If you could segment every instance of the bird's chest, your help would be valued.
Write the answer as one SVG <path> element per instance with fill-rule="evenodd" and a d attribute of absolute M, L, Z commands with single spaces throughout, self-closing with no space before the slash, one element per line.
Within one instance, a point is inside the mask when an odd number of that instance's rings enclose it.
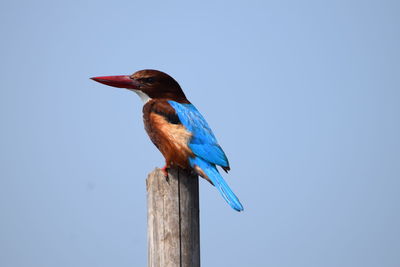
<path fill-rule="evenodd" d="M 192 136 L 182 124 L 178 123 L 172 123 L 164 116 L 158 112 L 154 112 L 151 108 L 147 108 L 145 107 L 143 111 L 143 117 L 145 129 L 149 136 L 152 141 L 161 152 L 164 156 L 168 162 L 176 163 L 178 165 L 186 165 L 187 159 L 192 153 L 188 145 Z"/>

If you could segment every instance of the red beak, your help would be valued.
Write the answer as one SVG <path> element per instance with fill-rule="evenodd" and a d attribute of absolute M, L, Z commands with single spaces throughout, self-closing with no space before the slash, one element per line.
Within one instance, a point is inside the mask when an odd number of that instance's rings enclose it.
<path fill-rule="evenodd" d="M 120 88 L 135 89 L 139 89 L 140 85 L 140 83 L 135 80 L 130 78 L 130 76 L 126 75 L 119 75 L 117 76 L 112 76 L 92 77 L 91 79 L 100 83 L 111 86 Z"/>

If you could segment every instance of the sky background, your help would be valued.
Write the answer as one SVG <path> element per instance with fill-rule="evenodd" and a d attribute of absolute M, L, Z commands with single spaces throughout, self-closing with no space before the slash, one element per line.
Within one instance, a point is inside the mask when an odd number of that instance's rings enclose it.
<path fill-rule="evenodd" d="M 148 138 L 143 128 L 140 99 L 131 92 L 94 83 L 88 77 L 131 73 L 144 68 L 159 69 L 172 75 L 208 121 L 230 160 L 232 171 L 224 176 L 245 207 L 243 214 L 233 211 L 214 188 L 202 179 L 200 184 L 201 232 L 201 260 L 203 266 L 346 267 L 400 267 L 400 5 L 398 1 L 202 1 L 198 3 L 168 1 L 1 1 L 0 6 L 0 78 L 0 267 L 66 267 L 147 266 L 145 177 L 157 166 L 163 166 L 163 158 Z"/>

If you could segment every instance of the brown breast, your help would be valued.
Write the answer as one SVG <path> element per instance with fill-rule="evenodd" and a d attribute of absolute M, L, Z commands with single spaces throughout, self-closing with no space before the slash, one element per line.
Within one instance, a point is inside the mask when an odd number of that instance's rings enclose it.
<path fill-rule="evenodd" d="M 192 136 L 192 134 L 182 125 L 177 117 L 173 108 L 164 100 L 150 100 L 143 108 L 143 117 L 146 131 L 152 141 L 164 156 L 167 166 L 176 165 L 182 168 L 189 168 L 188 158 L 193 155 L 188 145 Z"/>

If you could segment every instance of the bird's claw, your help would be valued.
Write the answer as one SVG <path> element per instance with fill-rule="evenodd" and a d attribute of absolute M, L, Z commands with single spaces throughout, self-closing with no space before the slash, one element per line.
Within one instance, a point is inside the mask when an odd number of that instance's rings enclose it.
<path fill-rule="evenodd" d="M 168 166 L 166 165 L 161 169 L 165 177 L 166 181 L 169 181 L 168 170 Z"/>

